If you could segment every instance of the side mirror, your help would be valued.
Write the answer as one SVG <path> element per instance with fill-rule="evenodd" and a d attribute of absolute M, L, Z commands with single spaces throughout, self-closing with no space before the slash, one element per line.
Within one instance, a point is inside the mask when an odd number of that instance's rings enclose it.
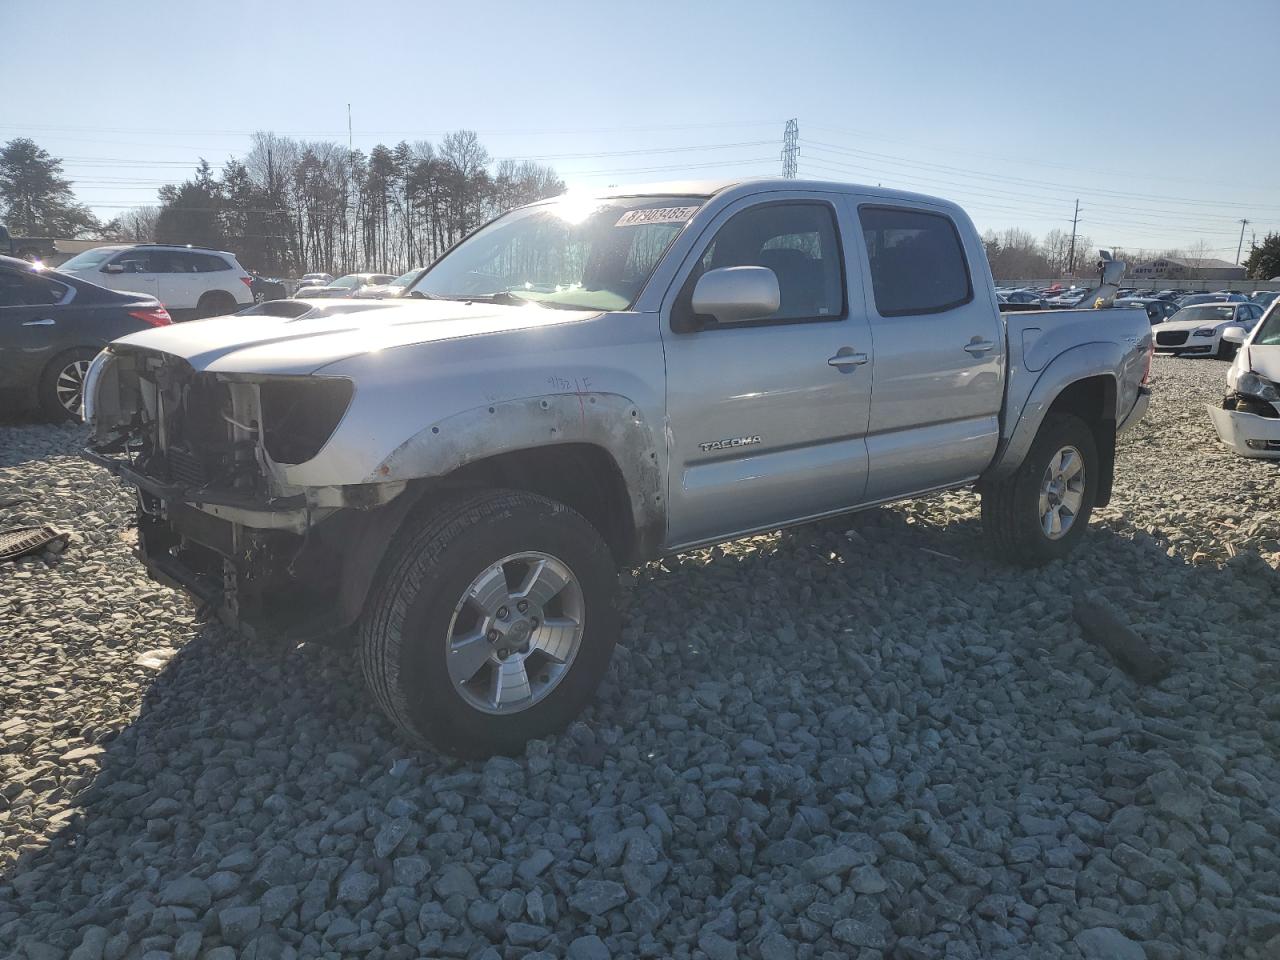
<path fill-rule="evenodd" d="M 124 268 L 122 264 L 112 263 L 104 266 L 101 272 L 112 274 L 120 274 L 124 272 Z"/>
<path fill-rule="evenodd" d="M 1249 332 L 1243 327 L 1234 325 L 1224 329 L 1221 335 L 1222 339 L 1228 342 L 1239 344 L 1244 342 Z"/>
<path fill-rule="evenodd" d="M 695 314 L 711 315 L 721 324 L 764 318 L 776 313 L 780 305 L 780 290 L 776 276 L 770 268 L 756 266 L 737 266 L 710 270 L 699 278 L 693 292 L 692 307 Z"/>

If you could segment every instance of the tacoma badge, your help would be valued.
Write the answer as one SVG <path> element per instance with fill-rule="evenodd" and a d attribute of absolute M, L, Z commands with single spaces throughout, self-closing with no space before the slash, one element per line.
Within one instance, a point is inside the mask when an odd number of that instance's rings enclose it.
<path fill-rule="evenodd" d="M 760 444 L 761 437 L 760 435 L 731 438 L 708 442 L 702 442 L 698 444 L 703 452 Z"/>

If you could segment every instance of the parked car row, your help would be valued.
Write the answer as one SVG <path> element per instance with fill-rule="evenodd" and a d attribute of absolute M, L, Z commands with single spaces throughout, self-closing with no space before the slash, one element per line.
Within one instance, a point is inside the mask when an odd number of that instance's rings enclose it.
<path fill-rule="evenodd" d="M 326 282 L 318 280 L 300 284 L 292 296 L 296 299 L 335 298 L 353 297 L 377 299 L 400 296 L 424 268 L 418 267 L 398 277 L 389 274 L 369 272 L 349 274 Z"/>
<path fill-rule="evenodd" d="M 1280 295 L 1280 291 L 1255 290 L 1249 296 L 1238 290 L 1226 290 L 1207 292 L 1122 288 L 1117 292 L 1117 300 L 1123 300 L 1126 306 L 1147 306 L 1153 302 L 1169 303 L 1178 308 L 1204 303 L 1252 302 L 1265 308 Z M 1049 287 L 1001 287 L 996 289 L 1001 304 L 1030 304 L 1041 309 L 1082 306 L 1081 300 L 1088 290 L 1081 285 L 1066 288 L 1057 285 Z M 1149 310 L 1153 323 L 1158 322 L 1155 315 L 1162 314 L 1161 319 L 1168 316 L 1168 312 Z"/>

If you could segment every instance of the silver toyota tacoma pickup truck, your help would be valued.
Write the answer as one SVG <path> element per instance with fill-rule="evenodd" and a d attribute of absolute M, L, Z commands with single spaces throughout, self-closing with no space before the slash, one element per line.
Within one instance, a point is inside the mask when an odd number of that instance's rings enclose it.
<path fill-rule="evenodd" d="M 1109 501 L 1116 435 L 1146 411 L 1152 336 L 1143 310 L 1089 309 L 1001 314 L 979 234 L 957 205 L 927 196 L 837 183 L 770 180 L 722 183 L 680 183 L 559 198 L 512 211 L 478 230 L 424 273 L 402 300 L 279 301 L 226 317 L 151 330 L 115 342 L 94 361 L 85 381 L 91 457 L 137 489 L 140 556 L 156 579 L 189 589 L 210 612 L 242 630 L 301 639 L 356 626 L 364 674 L 378 705 L 411 739 L 465 755 L 510 750 L 566 725 L 592 697 L 619 633 L 616 568 L 680 551 L 945 489 L 970 486 L 981 491 L 983 525 L 1002 559 L 1036 565 L 1064 555 L 1079 540 L 1093 508 Z M 1096 293 L 1104 306 L 1124 265 L 1107 262 Z"/>

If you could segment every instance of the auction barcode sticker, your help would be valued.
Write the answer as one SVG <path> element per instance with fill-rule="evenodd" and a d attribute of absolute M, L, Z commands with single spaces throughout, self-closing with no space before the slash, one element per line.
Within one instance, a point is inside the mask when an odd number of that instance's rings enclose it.
<path fill-rule="evenodd" d="M 644 224 L 682 222 L 689 220 L 698 209 L 697 205 L 696 206 L 673 207 L 631 210 L 624 214 L 616 223 L 618 227 Z"/>

